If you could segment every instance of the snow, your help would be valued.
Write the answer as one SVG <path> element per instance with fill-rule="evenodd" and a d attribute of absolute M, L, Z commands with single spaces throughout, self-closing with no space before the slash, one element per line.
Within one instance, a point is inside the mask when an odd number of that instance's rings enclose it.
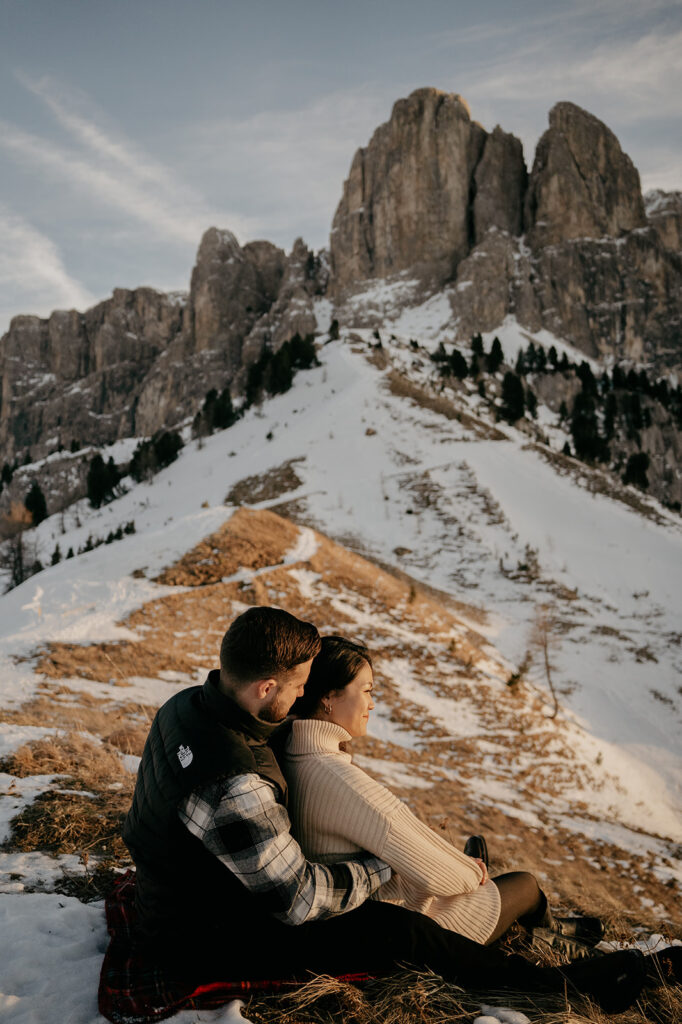
<path fill-rule="evenodd" d="M 74 898 L 44 893 L 4 894 L 0 902 L 0 963 L 2 967 L 0 986 L 0 1017 L 17 1024 L 52 1024 L 57 1019 L 74 1024 L 88 1024 L 103 1020 L 97 1010 L 97 984 L 107 937 L 101 905 L 86 905 Z"/>
<path fill-rule="evenodd" d="M 313 557 L 318 547 L 318 541 L 313 530 L 308 528 L 304 528 L 300 530 L 298 540 L 291 550 L 285 554 L 283 562 L 286 565 L 308 560 Z"/>
<path fill-rule="evenodd" d="M 474 1024 L 507 1024 L 530 1024 L 529 1018 L 522 1012 L 503 1007 L 496 1007 L 482 1004 L 481 1009 L 484 1015 L 475 1019 Z"/>
<path fill-rule="evenodd" d="M 468 736 L 475 737 L 480 733 L 480 723 L 478 717 L 464 702 L 461 698 L 455 703 L 447 697 L 436 696 L 431 690 L 419 682 L 410 664 L 404 659 L 395 658 L 381 660 L 382 671 L 389 676 L 398 689 L 401 696 L 415 704 L 438 721 L 440 725 L 453 735 L 460 737 Z"/>
<path fill-rule="evenodd" d="M 51 775 L 31 775 L 24 778 L 17 778 L 6 773 L 0 771 L 0 843 L 4 842 L 10 835 L 10 821 L 19 814 L 59 776 Z M 4 853 L 0 858 L 0 863 L 3 863 Z"/>
<path fill-rule="evenodd" d="M 320 347 L 320 368 L 299 373 L 292 390 L 249 412 L 229 430 L 186 445 L 175 464 L 98 511 L 81 502 L 62 515 L 50 517 L 33 531 L 43 556 L 58 543 L 64 552 L 134 519 L 137 533 L 49 568 L 0 598 L 0 707 L 18 707 L 35 694 L 39 681 L 30 659 L 48 640 L 82 643 L 135 637 L 121 621 L 146 602 L 180 590 L 152 582 L 157 574 L 225 522 L 235 510 L 224 502 L 233 484 L 295 458 L 302 485 L 289 495 L 305 503 L 308 519 L 325 532 L 472 606 L 460 616 L 488 639 L 488 658 L 481 666 L 494 688 L 523 659 L 536 606 L 551 600 L 563 620 L 553 655 L 564 735 L 569 736 L 578 764 L 589 765 L 596 784 L 577 780 L 557 797 L 553 821 L 582 835 L 610 842 L 631 854 L 656 855 L 659 878 L 681 877 L 672 843 L 682 840 L 682 753 L 679 740 L 679 611 L 682 604 L 681 521 L 655 505 L 659 520 L 646 519 L 612 497 L 593 494 L 573 478 L 559 476 L 514 428 L 505 428 L 506 441 L 483 440 L 464 425 L 388 391 L 384 373 L 345 343 L 342 339 Z M 95 988 L 106 937 L 102 906 L 28 888 L 53 886 L 63 871 L 79 872 L 77 859 L 2 852 L 0 856 L 0 1018 L 23 1024 L 98 1022 Z M 434 694 L 407 659 L 377 650 L 377 665 L 403 697 L 455 738 L 481 736 L 480 720 L 469 701 Z M 449 298 L 443 292 L 418 305 L 396 311 L 380 328 L 385 351 L 410 366 L 409 338 L 433 348 L 454 333 Z M 512 779 L 473 776 L 465 781 L 472 798 L 498 807 L 534 828 L 549 827 L 533 808 L 521 807 Z M 47 787 L 52 775 L 16 779 L 0 773 L 0 837 L 6 835 L 10 819 Z M 486 348 L 497 333 L 509 363 L 531 339 L 579 361 L 585 357 L 546 332 L 529 335 L 509 320 L 485 336 Z M 303 527 L 285 560 L 303 595 L 319 593 L 319 577 L 304 565 L 318 547 L 315 531 Z M 393 720 L 380 702 L 370 720 L 369 735 L 412 750 L 425 744 L 423 732 Z M 194 680 L 168 673 L 155 679 L 132 678 L 124 698 L 155 705 Z M 368 758 L 361 762 L 391 785 L 425 788 L 433 780 L 390 758 Z M 414 283 L 404 280 L 368 288 L 356 305 L 387 311 Z M 0 724 L 0 758 L 52 730 Z M 371 631 L 371 608 L 350 594 L 333 599 L 353 624 L 358 639 Z M 233 1009 L 177 1016 L 178 1022 L 236 1020 Z M 415 638 L 397 610 L 388 632 L 396 641 Z M 481 1019 L 513 1024 L 512 1010 L 484 1006 Z M 68 689 L 101 695 L 104 684 L 68 678 Z M 331 306 L 316 299 L 317 324 L 326 332 L 332 317 Z M 533 549 L 538 572 L 531 578 L 515 571 Z M 131 457 L 137 438 L 113 446 L 117 462 Z M 532 668 L 529 679 L 537 691 L 547 693 L 542 673 Z M 593 815 L 575 815 L 570 806 L 583 799 Z M 493 758 L 497 745 L 481 739 L 481 754 Z"/>
<path fill-rule="evenodd" d="M 527 349 L 531 341 L 536 347 L 541 346 L 547 354 L 553 345 L 560 359 L 564 352 L 569 360 L 579 365 L 583 361 L 587 362 L 595 373 L 602 369 L 598 361 L 591 358 L 582 351 L 545 329 L 531 332 L 520 326 L 512 315 L 506 317 L 500 326 L 491 331 L 482 333 L 485 350 L 488 351 L 495 335 L 499 338 L 503 351 L 506 364 L 514 366 L 520 350 Z"/>

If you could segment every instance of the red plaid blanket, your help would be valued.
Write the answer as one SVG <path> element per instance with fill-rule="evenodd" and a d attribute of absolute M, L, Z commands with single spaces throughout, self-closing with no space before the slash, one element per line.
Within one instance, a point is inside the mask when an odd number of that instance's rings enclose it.
<path fill-rule="evenodd" d="M 216 1008 L 235 998 L 243 998 L 257 991 L 275 992 L 298 987 L 302 982 L 286 979 L 258 980 L 222 980 L 196 986 L 187 980 L 169 976 L 158 964 L 154 964 L 132 949 L 132 935 L 134 919 L 135 872 L 129 871 L 121 876 L 105 903 L 106 919 L 110 940 L 101 969 L 98 996 L 99 1012 L 114 1024 L 148 1024 L 165 1019 L 182 1009 L 203 1009 Z M 354 984 L 366 981 L 371 977 L 367 974 L 344 975 L 340 979 Z"/>

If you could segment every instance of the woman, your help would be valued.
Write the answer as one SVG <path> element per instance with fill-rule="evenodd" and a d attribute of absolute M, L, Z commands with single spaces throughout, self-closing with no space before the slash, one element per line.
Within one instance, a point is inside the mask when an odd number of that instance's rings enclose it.
<path fill-rule="evenodd" d="M 337 636 L 322 637 L 322 650 L 314 660 L 305 691 L 291 710 L 296 717 L 286 747 L 284 765 L 291 792 L 290 809 L 294 831 L 308 859 L 324 862 L 345 859 L 354 852 L 369 850 L 393 867 L 393 878 L 378 891 L 375 898 L 408 907 L 432 918 L 442 926 L 485 945 L 495 941 L 518 919 L 525 927 L 576 936 L 586 946 L 596 945 L 604 930 L 598 918 L 554 919 L 534 877 L 526 872 L 513 872 L 490 879 L 484 861 L 464 855 L 419 820 L 402 801 L 352 762 L 344 747 L 349 740 L 366 734 L 369 715 L 374 706 L 372 697 L 373 677 L 371 658 L 367 648 Z"/>
<path fill-rule="evenodd" d="M 515 955 L 499 958 L 497 951 L 478 948 L 475 943 L 490 944 L 503 934 L 515 919 L 531 929 L 539 926 L 559 932 L 562 943 L 566 934 L 577 935 L 585 946 L 596 945 L 604 931 L 598 918 L 554 919 L 533 875 L 519 871 L 489 879 L 483 860 L 465 856 L 422 823 L 396 796 L 352 763 L 344 745 L 351 739 L 365 734 L 371 709 L 373 680 L 371 658 L 366 648 L 339 637 L 323 637 L 321 652 L 314 660 L 305 692 L 291 710 L 296 714 L 282 759 L 291 790 L 290 807 L 293 829 L 308 859 L 330 863 L 362 849 L 373 852 L 393 867 L 393 877 L 375 895 L 380 900 L 398 904 L 432 918 L 437 923 L 415 931 L 410 963 L 423 964 L 462 985 L 498 984 L 523 991 L 562 991 L 576 989 L 596 1000 L 606 1013 L 622 1012 L 637 999 L 642 986 L 657 987 L 664 979 L 674 984 L 682 981 L 682 946 L 644 957 L 638 950 L 622 950 L 558 967 L 538 967 Z M 453 960 L 443 927 L 473 940 L 463 962 L 461 946 Z M 405 921 L 396 930 L 404 937 Z"/>

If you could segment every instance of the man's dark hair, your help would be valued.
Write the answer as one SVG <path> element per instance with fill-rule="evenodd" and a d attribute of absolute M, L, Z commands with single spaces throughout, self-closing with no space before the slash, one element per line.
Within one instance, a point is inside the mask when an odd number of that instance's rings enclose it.
<path fill-rule="evenodd" d="M 320 653 L 314 659 L 303 696 L 298 698 L 291 709 L 291 713 L 303 719 L 314 714 L 323 698 L 334 691 L 342 690 L 351 683 L 366 663 L 372 668 L 371 656 L 367 647 L 338 636 L 326 636 L 321 639 Z"/>
<path fill-rule="evenodd" d="M 321 644 L 319 634 L 315 626 L 299 619 L 282 609 L 264 606 L 249 609 L 234 620 L 223 638 L 220 653 L 221 676 L 223 680 L 238 684 L 245 684 L 279 675 L 312 658 L 320 651 Z"/>

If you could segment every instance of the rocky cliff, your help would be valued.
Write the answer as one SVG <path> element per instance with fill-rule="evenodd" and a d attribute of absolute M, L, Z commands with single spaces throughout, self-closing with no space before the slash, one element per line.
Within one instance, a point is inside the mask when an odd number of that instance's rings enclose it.
<path fill-rule="evenodd" d="M 332 293 L 339 298 L 356 282 L 409 270 L 434 287 L 452 279 L 458 264 L 492 227 L 518 234 L 521 227 L 526 174 L 520 141 L 496 128 L 490 135 L 470 117 L 468 106 L 460 96 L 422 88 L 394 105 L 390 121 L 377 129 L 367 148 L 357 151 L 333 222 L 330 243 Z"/>
<path fill-rule="evenodd" d="M 85 312 L 55 312 L 48 318 L 17 316 L 0 342 L 0 462 L 30 452 L 34 459 L 75 441 L 101 445 L 125 436 L 151 434 L 193 415 L 209 389 L 230 386 L 235 397 L 242 392 L 246 370 L 267 347 L 275 350 L 296 332 L 304 335 L 317 329 L 312 300 L 323 293 L 336 304 L 332 316 L 357 324 L 362 314 L 354 296 L 375 279 L 411 281 L 404 293 L 415 299 L 444 288 L 452 308 L 452 340 L 469 340 L 475 332 L 495 329 L 509 313 L 532 332 L 544 327 L 593 356 L 643 361 L 656 373 L 682 369 L 680 307 L 682 272 L 682 194 L 654 192 L 643 201 L 638 173 L 611 131 L 594 116 L 568 102 L 553 107 L 529 174 L 519 140 L 497 127 L 491 133 L 472 120 L 464 99 L 428 87 L 396 103 L 389 119 L 355 155 L 333 222 L 329 255 L 312 253 L 299 238 L 289 254 L 264 240 L 241 246 L 231 232 L 211 227 L 201 240 L 188 295 L 164 295 L 147 288 L 114 291 L 113 297 Z"/>
<path fill-rule="evenodd" d="M 315 328 L 311 298 L 325 287 L 326 269 L 299 239 L 289 256 L 269 242 L 254 242 L 241 247 L 231 232 L 210 228 L 201 241 L 188 295 L 165 295 L 148 288 L 114 291 L 113 297 L 83 313 L 57 311 L 45 320 L 34 316 L 17 316 L 0 342 L 0 461 L 10 461 L 30 449 L 32 458 L 42 457 L 60 446 L 68 448 L 75 442 L 102 445 L 130 435 L 150 435 L 193 414 L 208 390 L 233 384 L 237 391 L 244 366 L 258 359 L 265 344 L 277 346 L 298 331 L 305 334 Z"/>
<path fill-rule="evenodd" d="M 367 148 L 356 152 L 333 223 L 331 238 L 331 292 L 341 306 L 371 279 L 403 274 L 416 278 L 423 293 L 452 283 L 453 337 L 466 341 L 475 331 L 495 329 L 509 313 L 530 330 L 546 328 L 591 355 L 646 361 L 658 372 L 682 368 L 680 313 L 682 206 L 679 193 L 653 195 L 645 209 L 638 172 L 612 132 L 594 116 L 571 103 L 558 103 L 549 113 L 549 127 L 538 143 L 532 170 L 528 176 L 519 140 L 497 128 L 489 134 L 472 120 L 462 98 L 423 88 L 395 104 L 390 121 L 376 130 Z"/>

